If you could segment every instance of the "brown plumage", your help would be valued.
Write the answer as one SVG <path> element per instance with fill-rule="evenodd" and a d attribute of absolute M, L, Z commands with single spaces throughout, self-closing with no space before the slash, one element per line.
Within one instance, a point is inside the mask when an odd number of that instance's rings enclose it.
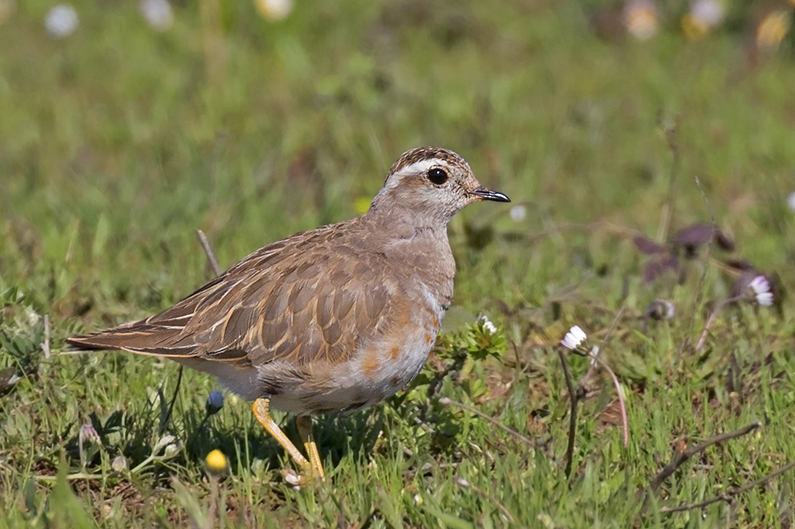
<path fill-rule="evenodd" d="M 248 400 L 258 400 L 254 408 L 258 418 L 300 464 L 309 465 L 268 416 L 268 404 L 304 417 L 317 413 L 355 409 L 375 403 L 392 394 L 416 376 L 434 342 L 445 310 L 452 300 L 455 265 L 447 239 L 446 226 L 451 216 L 469 203 L 479 200 L 509 201 L 505 196 L 481 187 L 465 161 L 454 152 L 433 147 L 407 151 L 393 165 L 383 187 L 364 216 L 293 235 L 254 252 L 190 296 L 158 314 L 136 322 L 67 340 L 74 347 L 86 350 L 118 349 L 138 353 L 167 356 L 185 365 L 216 375 L 226 386 Z M 306 421 L 298 422 L 315 473 L 322 476 L 322 467 Z"/>

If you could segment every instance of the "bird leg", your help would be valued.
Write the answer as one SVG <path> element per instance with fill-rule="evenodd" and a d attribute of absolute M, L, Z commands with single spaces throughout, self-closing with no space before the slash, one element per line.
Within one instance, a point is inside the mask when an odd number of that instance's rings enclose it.
<path fill-rule="evenodd" d="M 325 479 L 323 468 L 319 453 L 312 429 L 312 420 L 310 416 L 297 416 L 296 423 L 299 435 L 304 444 L 305 449 L 309 457 L 310 463 L 316 478 L 319 478 L 321 481 Z"/>
<path fill-rule="evenodd" d="M 269 398 L 258 398 L 253 405 L 253 411 L 258 421 L 277 441 L 288 453 L 301 468 L 303 471 L 313 469 L 313 467 L 284 433 L 275 421 L 271 417 L 269 411 Z"/>

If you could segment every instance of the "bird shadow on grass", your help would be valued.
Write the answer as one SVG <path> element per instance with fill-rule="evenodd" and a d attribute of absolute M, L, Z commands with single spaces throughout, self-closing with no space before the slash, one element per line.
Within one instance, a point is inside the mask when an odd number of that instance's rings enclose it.
<path fill-rule="evenodd" d="M 185 457 L 199 464 L 210 450 L 219 449 L 229 458 L 230 469 L 234 472 L 255 471 L 260 464 L 270 469 L 291 468 L 292 463 L 279 443 L 254 421 L 249 426 L 247 435 L 243 433 L 245 426 L 241 421 L 250 420 L 245 416 L 224 422 L 214 422 L 214 417 L 207 420 L 200 409 L 188 409 L 179 415 L 180 430 L 185 432 Z M 411 435 L 406 429 L 415 423 L 414 416 L 418 411 L 410 404 L 387 402 L 359 412 L 348 414 L 329 414 L 315 417 L 314 430 L 321 458 L 328 465 L 337 466 L 348 457 L 360 462 L 370 461 L 380 445 L 379 439 L 389 437 L 390 432 L 399 429 L 398 436 Z M 440 427 L 437 432 L 435 424 L 422 425 L 431 435 L 434 452 L 444 453 L 448 452 L 456 433 Z M 285 414 L 277 421 L 286 434 L 303 453 L 303 447 L 299 442 L 294 416 Z M 405 455 L 410 456 L 410 451 L 404 449 Z M 390 443 L 396 450 L 397 444 Z"/>
<path fill-rule="evenodd" d="M 265 429 L 254 423 L 247 436 L 241 435 L 240 425 L 227 423 L 217 426 L 207 423 L 202 424 L 201 414 L 196 411 L 190 412 L 191 418 L 185 421 L 195 424 L 189 437 L 188 453 L 190 457 L 200 461 L 210 450 L 217 448 L 229 456 L 231 466 L 240 470 L 253 468 L 255 459 L 262 460 L 270 469 L 280 469 L 291 463 L 285 451 Z M 315 419 L 314 430 L 322 460 L 337 465 L 353 450 L 355 458 L 367 459 L 372 452 L 384 422 L 383 410 L 379 408 L 347 415 L 325 415 Z M 303 452 L 303 447 L 300 443 L 294 416 L 286 414 L 278 423 L 293 443 Z"/>
<path fill-rule="evenodd" d="M 201 406 L 181 405 L 169 411 L 170 400 L 158 390 L 157 397 L 150 396 L 151 404 L 136 404 L 137 410 L 110 409 L 103 412 L 91 412 L 83 427 L 91 426 L 99 438 L 104 457 L 96 451 L 81 451 L 80 443 L 81 424 L 71 423 L 56 435 L 61 441 L 53 440 L 53 444 L 62 444 L 72 467 L 80 466 L 93 472 L 117 456 L 124 456 L 130 469 L 136 468 L 154 455 L 160 456 L 149 464 L 144 464 L 139 471 L 153 476 L 159 482 L 167 483 L 169 474 L 179 467 L 202 469 L 206 455 L 217 448 L 226 455 L 230 471 L 235 474 L 260 474 L 267 469 L 271 471 L 295 467 L 283 448 L 253 418 L 247 409 L 228 408 L 215 415 L 209 415 Z M 344 414 L 327 414 L 315 418 L 314 430 L 322 459 L 327 466 L 337 467 L 348 457 L 362 464 L 372 460 L 382 450 L 393 458 L 405 458 L 408 465 L 416 449 L 418 431 L 427 438 L 422 442 L 431 446 L 421 450 L 430 457 L 449 455 L 457 435 L 456 422 L 441 414 L 432 416 L 426 421 L 420 421 L 420 407 L 417 402 L 407 400 L 399 395 L 365 410 Z M 275 418 L 287 435 L 303 453 L 293 415 L 278 414 Z M 172 444 L 179 448 L 174 457 L 164 458 L 166 447 Z"/>
<path fill-rule="evenodd" d="M 271 435 L 254 420 L 247 425 L 242 422 L 251 420 L 243 414 L 230 420 L 222 421 L 220 417 L 207 417 L 201 409 L 186 409 L 175 417 L 176 423 L 171 429 L 183 432 L 182 436 L 185 441 L 185 458 L 200 464 L 210 451 L 219 449 L 227 456 L 232 472 L 256 471 L 260 465 L 270 469 L 290 468 L 291 462 L 285 451 Z M 314 430 L 322 459 L 337 465 L 352 450 L 358 452 L 353 456 L 366 458 L 375 445 L 383 422 L 383 410 L 375 409 L 348 415 L 326 415 L 315 419 Z M 276 417 L 277 422 L 293 443 L 303 452 L 295 424 L 295 418 L 291 415 Z"/>

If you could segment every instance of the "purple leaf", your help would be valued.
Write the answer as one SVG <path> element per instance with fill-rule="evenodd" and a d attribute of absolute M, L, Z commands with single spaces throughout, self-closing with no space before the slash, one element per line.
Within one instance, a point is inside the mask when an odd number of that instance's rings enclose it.
<path fill-rule="evenodd" d="M 672 237 L 670 242 L 673 246 L 684 249 L 687 257 L 692 258 L 696 256 L 699 247 L 713 240 L 716 246 L 722 250 L 730 252 L 735 250 L 735 246 L 734 241 L 726 234 L 711 224 L 703 223 L 699 223 L 684 228 L 675 233 Z"/>
<path fill-rule="evenodd" d="M 713 225 L 709 224 L 700 223 L 681 229 L 672 236 L 671 243 L 675 247 L 684 249 L 686 257 L 691 258 L 695 257 L 700 246 L 710 241 L 714 235 L 715 229 Z"/>
<path fill-rule="evenodd" d="M 636 235 L 633 239 L 634 244 L 639 250 L 645 254 L 650 255 L 664 253 L 668 250 L 664 246 L 646 237 L 641 235 Z"/>
<path fill-rule="evenodd" d="M 675 245 L 684 247 L 689 246 L 699 246 L 708 242 L 713 236 L 715 229 L 711 224 L 700 223 L 683 228 L 675 233 L 671 239 L 671 243 Z"/>

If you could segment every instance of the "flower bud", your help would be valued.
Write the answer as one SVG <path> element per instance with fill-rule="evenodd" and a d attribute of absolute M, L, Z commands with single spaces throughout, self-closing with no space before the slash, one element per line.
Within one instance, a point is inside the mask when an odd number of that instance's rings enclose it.
<path fill-rule="evenodd" d="M 208 471 L 215 474 L 219 474 L 225 472 L 228 464 L 225 456 L 219 449 L 214 449 L 205 457 L 205 463 Z"/>
<path fill-rule="evenodd" d="M 171 459 L 177 456 L 181 450 L 182 446 L 180 442 L 176 442 L 178 443 L 173 443 L 166 446 L 163 457 L 165 459 Z"/>
<path fill-rule="evenodd" d="M 93 425 L 89 424 L 83 424 L 79 430 L 79 440 L 80 444 L 101 444 L 100 438 Z"/>
<path fill-rule="evenodd" d="M 152 454 L 157 454 L 161 450 L 171 444 L 176 440 L 176 437 L 172 435 L 166 435 L 159 439 L 152 450 Z"/>
<path fill-rule="evenodd" d="M 213 415 L 219 412 L 223 408 L 224 402 L 224 395 L 219 391 L 215 390 L 210 393 L 207 399 L 205 405 L 205 409 L 207 416 Z"/>
<path fill-rule="evenodd" d="M 111 468 L 116 472 L 121 472 L 125 471 L 128 467 L 128 463 L 127 458 L 121 455 L 113 459 L 111 463 Z"/>

